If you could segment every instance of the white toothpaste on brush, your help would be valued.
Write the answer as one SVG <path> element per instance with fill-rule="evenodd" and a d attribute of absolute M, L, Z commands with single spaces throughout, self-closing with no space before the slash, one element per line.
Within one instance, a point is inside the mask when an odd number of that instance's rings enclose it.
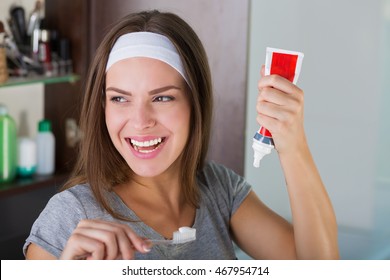
<path fill-rule="evenodd" d="M 268 47 L 266 50 L 265 71 L 265 75 L 277 74 L 289 80 L 294 84 L 296 84 L 300 73 L 303 58 L 304 54 L 300 52 L 271 48 Z M 272 149 L 274 149 L 274 144 L 271 133 L 265 128 L 261 126 L 254 136 L 253 139 L 253 143 L 252 147 L 254 151 L 254 167 L 259 168 L 261 159 L 266 155 L 271 153 Z"/>
<path fill-rule="evenodd" d="M 155 245 L 161 245 L 166 244 L 164 245 L 180 244 L 190 242 L 196 240 L 196 230 L 195 228 L 185 227 L 180 227 L 178 230 L 173 233 L 173 236 L 172 240 L 168 240 L 164 239 L 160 240 L 156 239 L 152 240 L 152 239 L 148 241 L 152 242 Z"/>

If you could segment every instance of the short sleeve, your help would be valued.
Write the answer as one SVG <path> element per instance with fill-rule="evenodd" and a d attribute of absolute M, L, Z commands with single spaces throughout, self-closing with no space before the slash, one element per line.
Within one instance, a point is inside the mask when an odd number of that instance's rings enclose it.
<path fill-rule="evenodd" d="M 30 233 L 23 247 L 23 252 L 25 255 L 29 244 L 34 243 L 53 255 L 58 258 L 59 258 L 67 241 L 81 219 L 85 219 L 87 217 L 84 213 L 82 205 L 72 192 L 68 191 L 64 191 L 57 194 L 52 197 L 33 225 Z"/>
<path fill-rule="evenodd" d="M 233 188 L 232 201 L 231 215 L 233 215 L 242 203 L 249 193 L 251 189 L 251 185 L 245 180 L 241 177 L 236 174 L 234 174 L 240 178 L 236 178 L 238 180 L 235 185 L 235 188 Z"/>
<path fill-rule="evenodd" d="M 221 211 L 229 213 L 228 214 L 230 218 L 233 215 L 247 196 L 251 189 L 251 185 L 241 176 L 236 173 L 230 169 L 223 166 L 224 165 L 217 164 L 213 162 L 209 162 L 205 167 L 200 178 L 203 184 L 208 190 L 207 192 L 212 194 L 213 198 L 212 200 L 216 202 Z"/>

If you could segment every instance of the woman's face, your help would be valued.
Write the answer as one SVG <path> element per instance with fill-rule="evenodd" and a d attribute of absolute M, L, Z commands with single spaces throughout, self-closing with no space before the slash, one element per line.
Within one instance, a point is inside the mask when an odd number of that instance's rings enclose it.
<path fill-rule="evenodd" d="M 190 107 L 186 92 L 187 87 L 183 78 L 176 70 L 167 64 L 155 59 L 139 57 L 121 60 L 109 68 L 106 77 L 106 97 L 105 116 L 107 128 L 113 144 L 126 161 L 131 169 L 138 175 L 144 177 L 154 177 L 162 174 L 172 167 L 177 168 L 178 164 L 172 165 L 177 161 L 183 150 L 189 137 L 190 115 Z"/>

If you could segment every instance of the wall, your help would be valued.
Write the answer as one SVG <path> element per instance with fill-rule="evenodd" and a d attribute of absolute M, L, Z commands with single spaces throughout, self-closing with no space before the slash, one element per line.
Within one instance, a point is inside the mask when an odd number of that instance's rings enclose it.
<path fill-rule="evenodd" d="M 38 121 L 43 118 L 44 112 L 44 94 L 43 85 L 39 84 L 30 85 L 18 87 L 14 87 L 0 88 L 0 102 L 7 105 L 10 114 L 16 121 L 20 136 L 25 136 L 34 137 L 36 133 Z M 7 0 L 2 0 L 0 3 L 0 19 L 5 26 L 6 30 L 8 30 L 7 20 L 9 17 L 9 9 L 12 3 L 17 3 L 25 8 L 26 18 L 33 9 L 35 2 L 34 0 L 21 0 L 17 1 Z"/>
<path fill-rule="evenodd" d="M 382 94 L 380 98 L 379 114 L 380 118 L 379 123 L 379 128 L 377 144 L 377 159 L 375 177 L 375 205 L 374 218 L 375 232 L 374 237 L 377 241 L 373 250 L 386 253 L 390 260 L 389 239 L 390 241 L 390 222 L 389 224 L 390 210 L 389 202 L 390 200 L 390 174 L 389 169 L 390 150 L 389 146 L 390 140 L 390 112 L 389 108 L 390 102 L 390 81 L 389 77 L 390 69 L 390 54 L 389 50 L 390 44 L 390 0 L 383 0 L 382 15 L 383 15 L 382 20 L 383 24 L 382 29 L 382 43 L 379 49 L 381 56 L 381 78 Z"/>
<path fill-rule="evenodd" d="M 390 252 L 378 254 L 374 237 L 389 238 L 388 226 L 383 226 L 384 213 L 389 213 L 390 186 L 389 173 L 389 111 L 385 109 L 389 104 L 388 90 L 389 84 L 385 76 L 390 72 L 388 50 L 390 45 L 389 38 L 389 1 L 341 0 L 318 1 L 302 0 L 297 1 L 279 0 L 272 1 L 252 0 L 251 5 L 250 37 L 245 161 L 245 174 L 265 203 L 287 218 L 291 216 L 285 184 L 276 152 L 264 159 L 259 170 L 252 167 L 253 155 L 250 141 L 258 126 L 255 120 L 255 102 L 257 94 L 256 84 L 259 77 L 259 68 L 264 62 L 266 46 L 302 51 L 305 55 L 302 71 L 298 84 L 305 92 L 305 126 L 309 144 L 323 179 L 334 205 L 340 230 L 340 247 L 343 258 L 377 258 L 390 257 Z"/>

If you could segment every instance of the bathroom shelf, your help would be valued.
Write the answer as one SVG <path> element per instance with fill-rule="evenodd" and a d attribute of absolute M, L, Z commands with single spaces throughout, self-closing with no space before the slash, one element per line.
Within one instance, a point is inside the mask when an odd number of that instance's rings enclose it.
<path fill-rule="evenodd" d="M 41 83 L 45 84 L 64 83 L 74 83 L 80 79 L 80 76 L 79 76 L 75 74 L 69 74 L 71 75 L 57 76 L 50 77 L 35 75 L 37 76 L 19 77 L 10 77 L 6 83 L 2 84 L 0 84 L 0 88 L 28 85 L 32 84 Z"/>
<path fill-rule="evenodd" d="M 9 183 L 0 183 L 0 198 L 11 196 L 17 194 L 28 192 L 38 189 L 47 187 L 60 188 L 63 184 L 69 177 L 69 173 L 59 173 L 54 175 L 46 176 L 40 176 L 36 175 L 30 178 L 17 178 L 16 180 Z"/>

